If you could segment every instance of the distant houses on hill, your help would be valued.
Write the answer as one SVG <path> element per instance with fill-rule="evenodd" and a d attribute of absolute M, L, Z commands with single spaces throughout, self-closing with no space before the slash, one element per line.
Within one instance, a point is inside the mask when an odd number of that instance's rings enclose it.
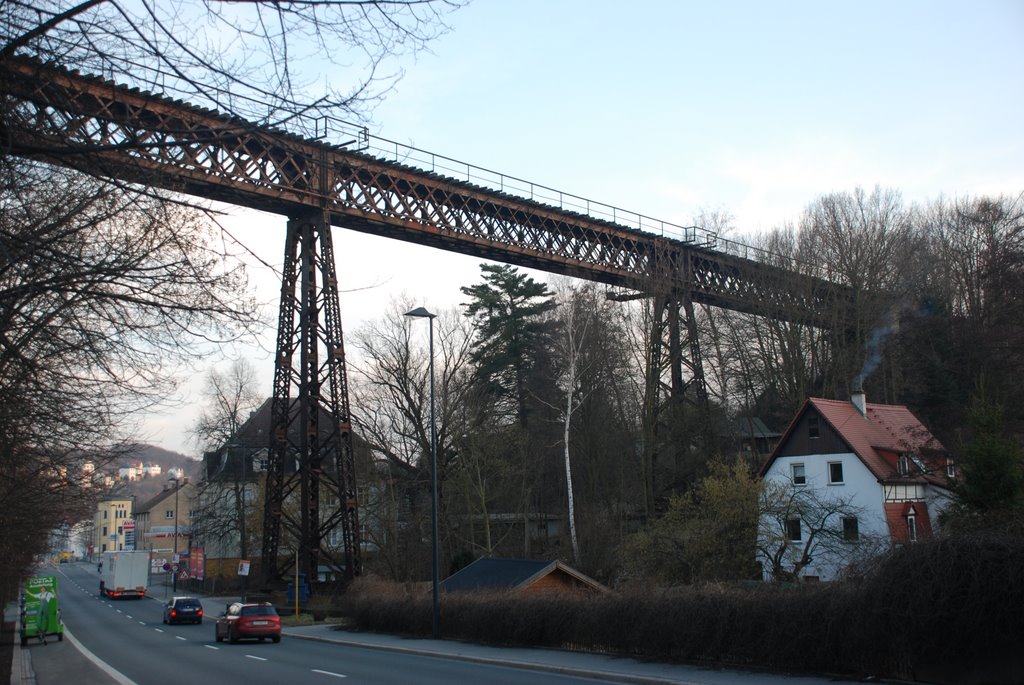
<path fill-rule="evenodd" d="M 133 481 L 145 478 L 156 478 L 162 476 L 162 467 L 158 464 L 145 464 L 141 462 L 129 463 L 118 468 L 118 478 L 121 480 Z M 168 471 L 173 471 L 176 469 L 171 469 Z"/>

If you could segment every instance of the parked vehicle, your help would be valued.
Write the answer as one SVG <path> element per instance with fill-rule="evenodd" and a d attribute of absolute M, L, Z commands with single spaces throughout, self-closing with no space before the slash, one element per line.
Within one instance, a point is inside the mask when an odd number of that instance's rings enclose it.
<path fill-rule="evenodd" d="M 200 601 L 196 597 L 181 596 L 173 597 L 164 605 L 163 612 L 163 623 L 167 624 L 182 623 L 190 623 L 201 624 L 203 621 L 203 609 Z"/>
<path fill-rule="evenodd" d="M 217 618 L 215 626 L 215 641 L 222 642 L 225 638 L 234 643 L 240 639 L 253 638 L 262 641 L 269 637 L 275 644 L 281 641 L 281 625 L 280 618 L 273 605 L 268 602 L 256 603 L 245 603 L 237 602 L 229 605 L 224 614 Z"/>
<path fill-rule="evenodd" d="M 104 552 L 100 566 L 100 595 L 112 598 L 141 598 L 145 596 L 147 590 L 150 568 L 150 556 L 148 551 L 118 551 L 116 552 Z"/>
<path fill-rule="evenodd" d="M 22 597 L 20 642 L 23 647 L 31 637 L 39 638 L 45 645 L 47 636 L 54 635 L 60 642 L 63 638 L 64 627 L 61 620 L 58 600 L 56 576 L 40 576 L 27 579 L 24 584 Z"/>

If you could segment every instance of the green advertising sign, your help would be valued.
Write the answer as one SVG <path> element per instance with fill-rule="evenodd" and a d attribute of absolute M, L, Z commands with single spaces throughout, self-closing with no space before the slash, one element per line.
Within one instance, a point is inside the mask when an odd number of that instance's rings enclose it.
<path fill-rule="evenodd" d="M 45 640 L 46 635 L 57 635 L 60 640 L 63 635 L 63 627 L 60 620 L 57 592 L 57 576 L 39 576 L 30 578 L 24 583 L 24 603 L 21 621 L 22 625 L 21 639 L 23 644 L 29 637 L 38 637 Z"/>

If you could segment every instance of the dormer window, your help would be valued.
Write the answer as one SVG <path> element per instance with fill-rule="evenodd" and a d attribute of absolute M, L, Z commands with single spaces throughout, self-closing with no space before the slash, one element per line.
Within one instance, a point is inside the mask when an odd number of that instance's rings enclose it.
<path fill-rule="evenodd" d="M 900 454 L 898 458 L 898 473 L 901 475 L 908 475 L 910 472 L 910 461 L 909 457 L 905 454 Z"/>
<path fill-rule="evenodd" d="M 954 461 L 952 458 L 946 457 L 946 476 L 951 479 L 956 479 L 956 471 Z"/>
<path fill-rule="evenodd" d="M 914 507 L 910 506 L 907 512 L 906 521 L 908 537 L 908 541 L 915 544 L 918 540 L 916 521 L 916 511 Z"/>
<path fill-rule="evenodd" d="M 808 437 L 813 439 L 814 438 L 820 438 L 819 420 L 819 416 L 808 416 Z"/>

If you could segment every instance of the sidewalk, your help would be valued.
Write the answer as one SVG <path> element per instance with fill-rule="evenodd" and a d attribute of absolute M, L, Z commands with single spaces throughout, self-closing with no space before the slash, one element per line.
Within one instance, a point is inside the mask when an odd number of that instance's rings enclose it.
<path fill-rule="evenodd" d="M 30 653 L 20 647 L 20 607 L 16 601 L 11 601 L 4 607 L 3 622 L 14 624 L 14 630 L 12 646 L 13 650 L 10 685 L 35 685 L 35 678 L 31 665 Z"/>

